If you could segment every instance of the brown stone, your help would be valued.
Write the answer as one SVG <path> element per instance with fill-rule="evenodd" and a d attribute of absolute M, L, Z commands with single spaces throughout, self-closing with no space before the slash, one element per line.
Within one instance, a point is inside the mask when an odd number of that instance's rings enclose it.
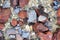
<path fill-rule="evenodd" d="M 57 11 L 57 24 L 60 25 L 60 7 Z"/>
<path fill-rule="evenodd" d="M 23 21 L 19 21 L 19 25 L 22 26 L 24 24 Z"/>
<path fill-rule="evenodd" d="M 57 24 L 60 25 L 60 17 L 57 17 Z"/>
<path fill-rule="evenodd" d="M 60 7 L 57 11 L 57 17 L 60 17 Z"/>
<path fill-rule="evenodd" d="M 4 27 L 4 24 L 0 24 L 0 29 L 1 31 Z"/>
<path fill-rule="evenodd" d="M 0 14 L 0 23 L 6 23 L 8 20 L 10 16 L 11 12 L 9 8 L 1 8 L 0 11 L 1 9 Z"/>
<path fill-rule="evenodd" d="M 48 28 L 41 23 L 37 23 L 33 25 L 33 28 L 35 32 L 44 32 L 50 30 Z"/>
<path fill-rule="evenodd" d="M 53 36 L 52 40 L 60 40 L 60 28 L 57 28 L 55 32 L 54 31 Z"/>
<path fill-rule="evenodd" d="M 18 0 L 10 0 L 11 6 L 14 7 L 18 5 Z"/>
<path fill-rule="evenodd" d="M 39 9 L 36 8 L 35 10 L 37 15 L 38 15 L 39 17 L 40 13 Z"/>
<path fill-rule="evenodd" d="M 43 40 L 52 40 L 52 33 L 49 31 L 45 34 L 41 32 L 38 32 L 37 34 L 40 39 Z"/>

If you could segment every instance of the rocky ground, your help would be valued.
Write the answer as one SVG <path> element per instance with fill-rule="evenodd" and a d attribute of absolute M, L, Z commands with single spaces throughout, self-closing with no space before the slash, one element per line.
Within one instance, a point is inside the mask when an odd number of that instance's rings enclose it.
<path fill-rule="evenodd" d="M 35 0 L 37 1 L 33 0 L 30 0 L 30 1 L 27 7 L 29 7 L 36 6 L 36 7 L 40 4 L 42 4 L 45 8 L 45 12 L 49 14 L 49 16 L 51 19 L 51 23 L 52 27 L 51 31 L 54 32 L 56 29 L 57 28 L 60 26 L 56 25 L 57 20 L 56 19 L 56 12 L 50 5 L 52 2 L 52 0 Z M 11 16 L 6 24 L 5 23 L 5 28 L 2 30 L 5 31 L 8 27 L 9 29 L 11 25 L 10 24 L 10 23 L 13 18 L 17 19 L 18 17 L 14 12 L 12 7 L 10 7 L 12 15 Z"/>

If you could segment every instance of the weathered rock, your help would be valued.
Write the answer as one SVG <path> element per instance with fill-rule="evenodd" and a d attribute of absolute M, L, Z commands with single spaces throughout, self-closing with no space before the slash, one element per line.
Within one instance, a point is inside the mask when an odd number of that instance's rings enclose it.
<path fill-rule="evenodd" d="M 35 32 L 44 32 L 50 30 L 41 23 L 35 23 L 37 24 L 33 25 L 33 28 Z"/>
<path fill-rule="evenodd" d="M 52 33 L 49 31 L 45 34 L 41 32 L 38 32 L 38 37 L 42 40 L 52 40 Z"/>
<path fill-rule="evenodd" d="M 6 8 L 0 8 L 0 23 L 6 23 L 7 22 L 9 18 L 11 13 L 10 9 Z"/>

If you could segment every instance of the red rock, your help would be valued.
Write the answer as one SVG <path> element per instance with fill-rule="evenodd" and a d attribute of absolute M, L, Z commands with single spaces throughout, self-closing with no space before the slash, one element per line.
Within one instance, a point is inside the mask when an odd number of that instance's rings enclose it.
<path fill-rule="evenodd" d="M 0 24 L 0 29 L 1 31 L 4 27 L 4 24 Z"/>
<path fill-rule="evenodd" d="M 56 31 L 53 35 L 52 40 L 56 40 L 56 34 L 57 36 Z"/>
<path fill-rule="evenodd" d="M 57 24 L 60 25 L 60 7 L 57 12 Z"/>
<path fill-rule="evenodd" d="M 38 15 L 39 17 L 40 13 L 39 9 L 35 9 L 37 15 Z"/>
<path fill-rule="evenodd" d="M 52 40 L 52 33 L 49 31 L 45 34 L 41 32 L 38 32 L 37 34 L 40 39 L 43 40 Z"/>
<path fill-rule="evenodd" d="M 29 0 L 19 0 L 19 6 L 22 8 L 26 6 L 29 2 Z"/>
<path fill-rule="evenodd" d="M 0 15 L 0 23 L 6 23 L 8 20 L 10 16 L 11 12 L 9 8 L 1 8 Z"/>
<path fill-rule="evenodd" d="M 11 24 L 14 28 L 17 24 L 18 24 L 16 19 L 12 19 Z"/>
<path fill-rule="evenodd" d="M 33 25 L 33 28 L 35 32 L 44 32 L 50 30 L 41 23 L 35 23 L 37 24 Z"/>
<path fill-rule="evenodd" d="M 57 28 L 55 32 L 54 31 L 53 36 L 52 40 L 60 40 L 60 28 Z"/>

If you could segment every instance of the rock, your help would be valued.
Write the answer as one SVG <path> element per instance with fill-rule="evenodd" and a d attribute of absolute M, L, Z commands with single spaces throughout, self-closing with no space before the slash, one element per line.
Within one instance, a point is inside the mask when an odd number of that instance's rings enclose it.
<path fill-rule="evenodd" d="M 3 31 L 0 30 L 0 40 L 5 40 L 4 36 Z"/>
<path fill-rule="evenodd" d="M 18 40 L 23 40 L 23 38 L 18 34 L 17 33 L 16 38 Z"/>
<path fill-rule="evenodd" d="M 18 4 L 18 0 L 12 0 L 14 1 L 10 0 L 11 5 L 12 7 L 16 7 Z"/>
<path fill-rule="evenodd" d="M 17 14 L 19 13 L 20 9 L 21 8 L 16 7 L 18 8 L 14 8 L 14 13 Z"/>
<path fill-rule="evenodd" d="M 25 10 L 21 10 L 18 14 L 19 18 L 23 19 L 27 17 L 27 11 Z"/>
<path fill-rule="evenodd" d="M 16 19 L 12 19 L 11 24 L 13 27 L 17 26 L 17 24 L 18 24 Z"/>
<path fill-rule="evenodd" d="M 60 17 L 60 7 L 57 11 L 57 17 Z"/>
<path fill-rule="evenodd" d="M 29 38 L 30 33 L 24 30 L 22 30 L 22 37 L 25 38 Z"/>
<path fill-rule="evenodd" d="M 41 32 L 38 33 L 38 37 L 42 40 L 52 40 L 52 33 L 50 31 L 45 34 Z"/>
<path fill-rule="evenodd" d="M 0 30 L 1 30 L 6 26 L 4 24 L 0 24 Z"/>
<path fill-rule="evenodd" d="M 57 24 L 60 25 L 60 18 L 57 18 Z"/>
<path fill-rule="evenodd" d="M 27 12 L 28 19 L 28 23 L 32 23 L 30 22 L 35 23 L 37 22 L 37 16 L 35 10 L 29 10 L 28 14 Z"/>
<path fill-rule="evenodd" d="M 5 31 L 7 36 L 9 36 L 11 34 L 16 34 L 16 32 L 13 28 L 9 28 Z"/>
<path fill-rule="evenodd" d="M 38 18 L 38 21 L 42 22 L 46 22 L 48 19 L 48 18 L 42 15 L 41 14 Z"/>
<path fill-rule="evenodd" d="M 19 6 L 22 8 L 26 6 L 29 2 L 29 0 L 19 0 Z"/>
<path fill-rule="evenodd" d="M 37 24 L 33 25 L 33 30 L 36 32 L 40 32 L 38 31 L 44 32 L 50 30 L 41 23 L 35 23 Z"/>
<path fill-rule="evenodd" d="M 8 1 L 4 1 L 3 6 L 3 8 L 10 8 L 10 2 Z"/>
<path fill-rule="evenodd" d="M 35 11 L 38 17 L 40 14 L 40 12 L 38 8 L 35 8 Z"/>
<path fill-rule="evenodd" d="M 60 35 L 59 37 L 60 33 L 60 28 L 57 28 L 55 32 L 54 31 L 52 40 L 60 40 Z"/>
<path fill-rule="evenodd" d="M 57 12 L 57 24 L 60 25 L 60 7 Z"/>
<path fill-rule="evenodd" d="M 8 20 L 11 14 L 11 12 L 9 8 L 0 8 L 1 12 L 0 10 L 0 23 L 6 23 Z"/>

